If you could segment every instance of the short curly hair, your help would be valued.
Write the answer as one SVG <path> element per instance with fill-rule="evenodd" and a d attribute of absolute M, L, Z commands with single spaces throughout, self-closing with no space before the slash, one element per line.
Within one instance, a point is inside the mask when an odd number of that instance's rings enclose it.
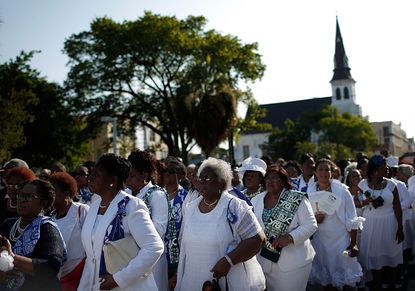
<path fill-rule="evenodd" d="M 204 161 L 203 162 L 199 168 L 197 173 L 198 177 L 202 171 L 206 168 L 210 168 L 217 177 L 220 182 L 224 182 L 225 184 L 225 189 L 221 190 L 226 190 L 231 188 L 231 182 L 233 177 L 233 173 L 230 164 L 223 160 L 214 158 L 210 157 Z"/>
<path fill-rule="evenodd" d="M 64 192 L 69 194 L 67 195 L 71 198 L 75 197 L 76 194 L 78 189 L 77 188 L 77 183 L 75 179 L 69 174 L 66 172 L 57 172 L 53 174 L 52 174 L 50 178 L 50 181 L 53 186 L 57 187 Z"/>
<path fill-rule="evenodd" d="M 36 178 L 36 174 L 30 169 L 25 167 L 16 167 L 7 171 L 5 178 L 6 182 L 12 177 L 16 177 L 20 178 L 25 181 L 31 181 L 35 179 Z"/>
<path fill-rule="evenodd" d="M 47 205 L 46 205 L 45 209 L 50 209 L 55 197 L 55 189 L 52 184 L 48 181 L 40 179 L 35 179 L 25 184 L 25 186 L 29 184 L 33 185 L 35 186 L 37 190 L 37 194 L 40 196 L 41 200 L 47 201 Z"/>
<path fill-rule="evenodd" d="M 131 166 L 131 163 L 127 160 L 117 155 L 111 153 L 109 154 L 105 154 L 99 158 L 96 164 L 96 168 L 101 168 L 110 176 L 114 176 L 118 178 L 118 187 L 122 189 L 127 178 L 128 178 Z"/>
<path fill-rule="evenodd" d="M 128 160 L 131 164 L 133 168 L 142 173 L 146 173 L 150 176 L 149 177 L 153 176 L 156 170 L 156 166 L 157 162 L 153 155 L 145 151 L 143 151 L 138 149 L 132 152 L 131 152 L 129 156 L 128 155 Z"/>

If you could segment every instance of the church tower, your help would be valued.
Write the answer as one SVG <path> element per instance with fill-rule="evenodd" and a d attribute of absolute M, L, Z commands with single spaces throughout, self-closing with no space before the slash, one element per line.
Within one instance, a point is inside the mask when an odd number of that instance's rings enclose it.
<path fill-rule="evenodd" d="M 351 70 L 349 66 L 341 34 L 337 17 L 336 18 L 336 31 L 335 48 L 334 65 L 333 76 L 330 82 L 332 87 L 332 105 L 337 107 L 340 113 L 349 112 L 354 115 L 362 115 L 361 107 L 356 103 L 355 86 L 355 81 L 352 77 L 350 71 Z"/>

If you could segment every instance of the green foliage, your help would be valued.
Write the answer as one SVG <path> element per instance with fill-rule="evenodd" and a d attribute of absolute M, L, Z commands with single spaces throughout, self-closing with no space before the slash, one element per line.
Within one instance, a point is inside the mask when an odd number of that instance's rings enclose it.
<path fill-rule="evenodd" d="M 321 157 L 329 153 L 334 160 L 353 158 L 353 153 L 360 152 L 370 152 L 376 144 L 376 136 L 369 122 L 360 116 L 351 115 L 350 113 L 339 114 L 337 108 L 329 106 L 317 112 L 308 112 L 300 115 L 297 121 L 287 120 L 283 129 L 275 128 L 269 138 L 269 142 L 263 146 L 263 150 L 274 158 L 283 157 L 286 159 L 297 159 L 303 154 L 307 152 L 311 152 Z M 318 143 L 311 143 L 312 132 L 318 139 Z"/>
<path fill-rule="evenodd" d="M 24 126 L 33 121 L 34 115 L 27 110 L 29 106 L 38 103 L 38 98 L 33 91 L 33 79 L 38 77 L 38 73 L 31 69 L 27 63 L 34 53 L 23 53 L 6 63 L 0 64 L 0 154 L 0 162 L 11 158 L 13 150 L 22 145 L 26 142 L 26 138 L 24 134 Z"/>
<path fill-rule="evenodd" d="M 26 160 L 32 167 L 48 167 L 54 162 L 59 161 L 71 168 L 81 162 L 87 150 L 87 140 L 89 136 L 82 134 L 85 126 L 83 121 L 79 117 L 72 115 L 65 102 L 65 94 L 57 84 L 51 83 L 40 77 L 38 72 L 30 67 L 29 63 L 34 52 L 30 53 L 21 53 L 16 59 L 4 64 L 0 65 L 0 92 L 2 105 L 0 109 L 4 111 L 0 115 L 2 122 L 0 139 L 2 149 L 8 149 L 8 153 L 1 157 L 6 159 L 14 156 Z M 13 146 L 8 148 L 8 143 Z"/>
<path fill-rule="evenodd" d="M 69 56 L 70 70 L 66 84 L 72 94 L 71 106 L 99 121 L 99 116 L 109 115 L 128 120 L 128 125 L 132 128 L 139 124 L 148 127 L 158 134 L 169 149 L 169 155 L 182 156 L 186 162 L 188 150 L 193 147 L 195 138 L 201 147 L 210 152 L 214 143 L 218 144 L 226 135 L 227 129 L 236 126 L 233 116 L 238 103 L 246 93 L 238 87 L 241 82 L 252 81 L 262 77 L 265 68 L 257 52 L 257 44 L 242 44 L 239 39 L 230 35 L 223 35 L 213 30 L 205 31 L 206 18 L 190 16 L 182 21 L 173 16 L 161 16 L 147 12 L 137 20 L 118 23 L 108 18 L 98 18 L 93 21 L 89 30 L 70 36 L 65 42 L 64 52 Z M 201 112 L 207 103 L 217 108 L 222 107 L 219 113 L 224 115 L 219 118 L 220 134 L 207 142 L 199 136 L 194 125 L 196 120 L 202 117 L 194 115 Z M 203 117 L 203 123 L 217 122 L 218 115 L 213 113 Z M 236 102 L 229 102 L 227 97 L 229 92 L 236 98 Z M 235 107 L 231 110 L 223 110 L 225 104 Z"/>

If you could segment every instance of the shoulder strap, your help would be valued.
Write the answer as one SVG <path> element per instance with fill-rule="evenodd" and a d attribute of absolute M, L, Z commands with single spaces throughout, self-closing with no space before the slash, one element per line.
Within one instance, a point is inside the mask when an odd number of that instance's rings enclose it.
<path fill-rule="evenodd" d="M 230 205 L 232 201 L 235 198 L 231 198 L 228 203 L 227 209 L 227 213 L 226 215 L 227 221 L 231 231 L 232 235 L 234 235 L 234 233 L 233 229 L 231 225 L 231 216 L 233 215 L 230 211 Z"/>

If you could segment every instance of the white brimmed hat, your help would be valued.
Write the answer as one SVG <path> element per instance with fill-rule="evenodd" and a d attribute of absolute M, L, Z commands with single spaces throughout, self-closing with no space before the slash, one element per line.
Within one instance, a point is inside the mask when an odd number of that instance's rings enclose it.
<path fill-rule="evenodd" d="M 249 157 L 243 161 L 241 167 L 238 168 L 238 172 L 239 172 L 242 174 L 247 171 L 255 171 L 259 172 L 264 176 L 266 172 L 267 166 L 265 162 L 262 159 Z"/>
<path fill-rule="evenodd" d="M 387 161 L 387 165 L 392 168 L 393 167 L 398 167 L 399 162 L 399 158 L 396 156 L 390 156 L 385 160 Z"/>

